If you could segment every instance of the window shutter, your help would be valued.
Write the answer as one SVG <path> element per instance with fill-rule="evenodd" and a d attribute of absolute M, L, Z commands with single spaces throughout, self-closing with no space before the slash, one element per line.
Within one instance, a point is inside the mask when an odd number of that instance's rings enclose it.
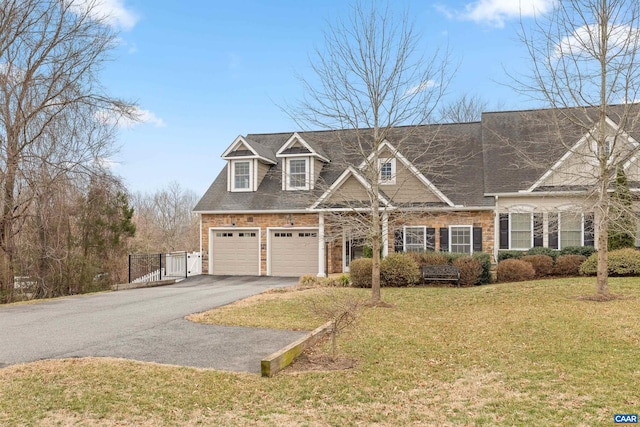
<path fill-rule="evenodd" d="M 481 252 L 482 250 L 482 227 L 473 227 L 473 252 Z"/>
<path fill-rule="evenodd" d="M 505 213 L 499 213 L 499 249 L 509 249 L 509 214 Z"/>
<path fill-rule="evenodd" d="M 426 230 L 426 250 L 429 251 L 435 251 L 436 248 L 435 243 L 435 239 L 436 229 L 427 227 Z"/>
<path fill-rule="evenodd" d="M 448 252 L 449 250 L 449 229 L 447 228 L 441 228 L 439 229 L 440 237 L 440 251 L 443 252 Z"/>
<path fill-rule="evenodd" d="M 543 217 L 542 213 L 537 213 L 533 215 L 533 247 L 543 247 Z"/>
<path fill-rule="evenodd" d="M 396 229 L 394 233 L 394 252 L 395 252 L 399 253 L 404 251 L 404 244 L 403 242 L 404 238 L 403 233 L 403 229 Z"/>
<path fill-rule="evenodd" d="M 594 217 L 593 213 L 588 213 L 584 215 L 583 232 L 584 234 L 583 238 L 584 246 L 594 246 L 594 232 L 593 227 Z"/>
<path fill-rule="evenodd" d="M 548 226 L 549 231 L 548 232 L 548 247 L 554 249 L 558 249 L 558 213 L 549 213 L 548 216 L 549 225 Z"/>

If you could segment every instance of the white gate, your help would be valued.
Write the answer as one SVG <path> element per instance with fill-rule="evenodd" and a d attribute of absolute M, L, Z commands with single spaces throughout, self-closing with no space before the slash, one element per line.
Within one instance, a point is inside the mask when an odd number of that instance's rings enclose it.
<path fill-rule="evenodd" d="M 187 276 L 200 275 L 202 271 L 201 254 L 200 252 L 193 252 L 187 254 Z"/>

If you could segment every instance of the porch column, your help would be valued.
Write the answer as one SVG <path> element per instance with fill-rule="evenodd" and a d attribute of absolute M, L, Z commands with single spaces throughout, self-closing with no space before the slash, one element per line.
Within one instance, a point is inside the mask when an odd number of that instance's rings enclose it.
<path fill-rule="evenodd" d="M 388 235 L 389 237 L 388 222 L 388 213 L 384 212 L 382 216 L 382 247 L 383 245 L 382 253 L 382 257 L 384 258 L 388 256 L 389 252 Z"/>
<path fill-rule="evenodd" d="M 317 277 L 325 277 L 325 230 L 324 213 L 319 211 L 318 245 L 318 272 Z"/>

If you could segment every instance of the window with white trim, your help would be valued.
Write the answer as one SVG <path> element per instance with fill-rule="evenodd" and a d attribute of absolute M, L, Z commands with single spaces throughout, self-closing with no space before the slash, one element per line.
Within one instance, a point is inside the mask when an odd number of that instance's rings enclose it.
<path fill-rule="evenodd" d="M 415 227 L 405 227 L 404 232 L 404 250 L 407 252 L 420 252 L 425 251 L 426 247 L 426 227 L 422 226 Z"/>
<path fill-rule="evenodd" d="M 287 160 L 287 179 L 286 181 L 288 190 L 299 189 L 309 189 L 309 182 L 308 178 L 309 168 L 309 158 L 292 158 Z"/>
<path fill-rule="evenodd" d="M 233 190 L 251 190 L 251 161 L 232 161 L 233 177 Z"/>
<path fill-rule="evenodd" d="M 379 159 L 379 183 L 385 185 L 391 185 L 396 183 L 396 159 Z"/>
<path fill-rule="evenodd" d="M 472 254 L 472 226 L 452 226 L 449 228 L 450 238 L 449 251 L 455 253 L 459 253 Z"/>
<path fill-rule="evenodd" d="M 560 239 L 560 249 L 571 246 L 582 246 L 582 238 L 583 234 L 582 223 L 582 215 L 580 214 L 562 212 L 564 213 L 560 213 L 560 223 L 559 225 L 560 231 L 559 235 Z"/>
<path fill-rule="evenodd" d="M 510 240 L 511 242 L 510 247 L 513 249 L 520 249 L 524 250 L 532 248 L 532 217 L 530 213 L 510 213 Z"/>

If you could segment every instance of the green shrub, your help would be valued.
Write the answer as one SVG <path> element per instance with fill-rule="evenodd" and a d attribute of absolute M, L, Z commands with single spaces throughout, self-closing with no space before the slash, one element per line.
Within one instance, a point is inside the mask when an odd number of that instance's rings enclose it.
<path fill-rule="evenodd" d="M 412 286 L 419 282 L 420 278 L 419 268 L 413 257 L 410 255 L 402 253 L 392 253 L 382 260 L 381 265 L 381 286 L 390 287 L 388 286 L 399 287 L 403 287 Z"/>
<path fill-rule="evenodd" d="M 468 256 L 455 259 L 452 264 L 460 270 L 460 285 L 467 286 L 479 284 L 481 276 L 482 276 L 483 270 L 480 260 L 469 256 Z"/>
<path fill-rule="evenodd" d="M 580 267 L 587 258 L 582 255 L 560 255 L 556 260 L 555 264 L 553 268 L 553 275 L 560 276 L 574 276 L 579 274 Z"/>
<path fill-rule="evenodd" d="M 527 251 L 527 255 L 546 255 L 550 257 L 555 261 L 556 258 L 560 255 L 559 251 L 551 248 L 543 247 L 536 247 L 532 248 Z"/>
<path fill-rule="evenodd" d="M 506 250 L 502 250 L 498 252 L 498 262 L 509 259 L 518 259 L 527 254 L 527 251 Z"/>
<path fill-rule="evenodd" d="M 510 282 L 530 280 L 535 277 L 535 271 L 533 267 L 530 263 L 517 259 L 506 259 L 498 263 L 497 270 L 497 279 L 501 282 Z"/>
<path fill-rule="evenodd" d="M 608 274 L 611 276 L 635 276 L 640 275 L 640 251 L 630 248 L 626 248 L 609 252 L 608 257 Z M 597 275 L 597 253 L 594 253 L 580 266 L 580 273 L 584 275 Z"/>
<path fill-rule="evenodd" d="M 365 288 L 371 288 L 372 284 L 372 258 L 360 258 L 351 261 L 349 266 L 350 270 L 350 275 L 351 283 L 353 287 Z"/>
<path fill-rule="evenodd" d="M 533 267 L 535 272 L 536 277 L 543 277 L 551 275 L 553 270 L 554 262 L 552 256 L 545 255 L 539 254 L 541 255 L 529 255 L 523 256 L 520 260 L 530 263 Z"/>
<path fill-rule="evenodd" d="M 581 255 L 589 258 L 593 254 L 597 252 L 593 246 L 570 246 L 562 249 L 559 253 L 561 255 Z"/>
<path fill-rule="evenodd" d="M 480 262 L 482 268 L 482 272 L 479 279 L 479 284 L 486 284 L 491 283 L 491 268 L 492 266 L 491 261 L 491 257 L 488 253 L 482 252 L 474 252 L 472 257 Z"/>

